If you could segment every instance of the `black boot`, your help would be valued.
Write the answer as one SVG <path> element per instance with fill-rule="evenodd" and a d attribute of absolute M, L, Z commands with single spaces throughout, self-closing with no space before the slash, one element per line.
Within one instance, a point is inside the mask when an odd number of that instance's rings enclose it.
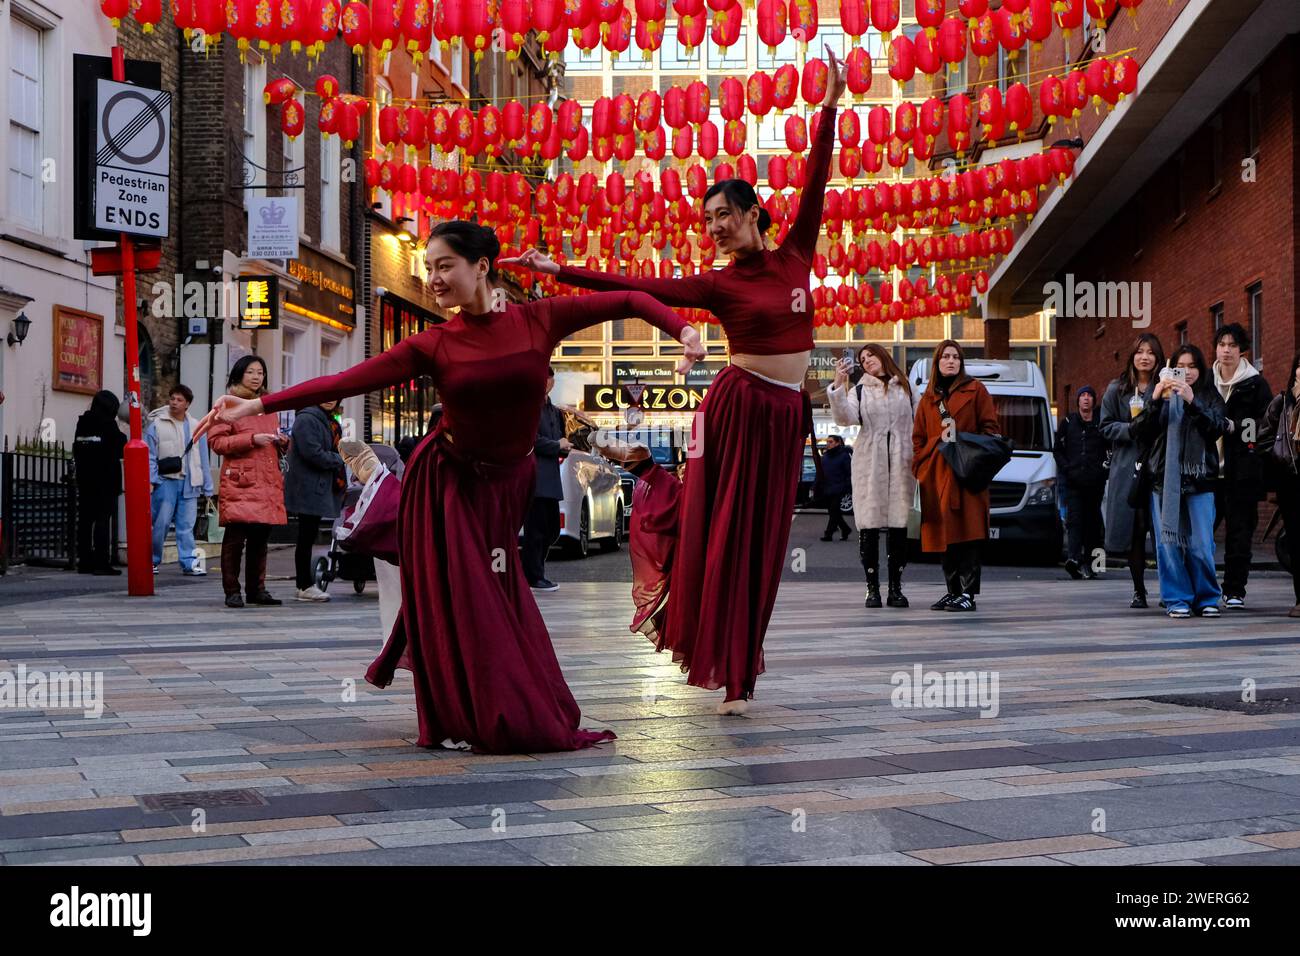
<path fill-rule="evenodd" d="M 870 568 L 866 570 L 867 585 L 867 589 L 864 606 L 867 608 L 878 608 L 882 607 L 882 602 L 879 587 L 879 577 L 877 568 Z"/>
<path fill-rule="evenodd" d="M 901 567 L 891 565 L 889 569 L 889 579 L 887 605 L 892 608 L 906 608 L 910 606 L 908 600 L 901 591 Z"/>

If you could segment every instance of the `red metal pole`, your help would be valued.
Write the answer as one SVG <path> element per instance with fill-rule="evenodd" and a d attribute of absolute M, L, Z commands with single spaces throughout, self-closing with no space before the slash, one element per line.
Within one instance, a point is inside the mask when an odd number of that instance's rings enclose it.
<path fill-rule="evenodd" d="M 119 238 L 122 266 L 127 381 L 126 385 L 130 416 L 130 437 L 124 452 L 124 473 L 126 505 L 128 578 L 128 593 L 132 596 L 150 596 L 154 594 L 152 567 L 152 521 L 150 495 L 148 448 L 142 437 L 142 419 L 135 278 L 134 246 L 130 237 L 123 232 Z M 112 49 L 113 80 L 125 82 L 124 52 L 119 45 Z"/>

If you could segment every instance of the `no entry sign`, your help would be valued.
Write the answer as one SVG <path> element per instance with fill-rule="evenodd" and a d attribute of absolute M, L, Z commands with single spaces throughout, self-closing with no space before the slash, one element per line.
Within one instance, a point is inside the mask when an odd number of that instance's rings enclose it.
<path fill-rule="evenodd" d="M 99 79 L 97 95 L 94 181 L 95 227 L 135 235 L 166 237 L 169 230 L 170 92 Z"/>

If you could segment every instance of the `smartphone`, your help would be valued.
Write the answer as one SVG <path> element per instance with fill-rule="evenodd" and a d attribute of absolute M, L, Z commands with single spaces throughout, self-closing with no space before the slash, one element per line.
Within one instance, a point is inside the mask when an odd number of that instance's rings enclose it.
<path fill-rule="evenodd" d="M 1186 369 L 1179 367 L 1167 367 L 1161 369 L 1159 375 L 1159 380 L 1167 380 L 1171 379 L 1182 384 L 1186 384 Z"/>
<path fill-rule="evenodd" d="M 856 360 L 853 348 L 845 348 L 842 353 L 842 360 L 851 366 L 856 364 Z"/>

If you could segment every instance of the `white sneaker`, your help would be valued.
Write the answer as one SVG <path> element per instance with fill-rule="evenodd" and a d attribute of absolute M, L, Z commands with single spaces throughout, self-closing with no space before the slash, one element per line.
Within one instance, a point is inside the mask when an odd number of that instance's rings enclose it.
<path fill-rule="evenodd" d="M 296 592 L 296 599 L 300 601 L 317 602 L 328 602 L 331 596 L 314 585 Z"/>

